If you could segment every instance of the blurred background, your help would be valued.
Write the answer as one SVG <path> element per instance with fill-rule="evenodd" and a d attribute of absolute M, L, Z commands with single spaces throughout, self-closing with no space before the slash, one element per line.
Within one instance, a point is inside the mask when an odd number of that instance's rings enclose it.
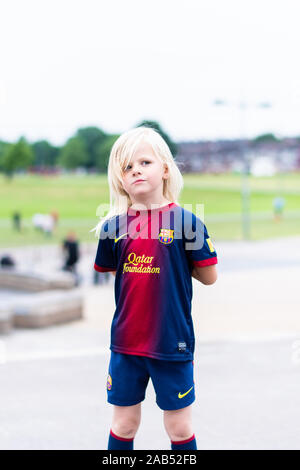
<path fill-rule="evenodd" d="M 106 449 L 112 409 L 106 402 L 106 380 L 109 357 L 110 326 L 114 311 L 114 276 L 93 271 L 97 242 L 91 229 L 98 223 L 97 207 L 108 202 L 107 165 L 111 147 L 120 134 L 133 127 L 149 124 L 164 136 L 185 179 L 179 204 L 204 204 L 204 221 L 218 253 L 218 281 L 209 287 L 193 280 L 193 316 L 196 339 L 195 372 L 198 392 L 194 408 L 194 429 L 203 448 L 244 449 L 248 448 L 299 449 L 300 387 L 300 305 L 298 291 L 300 266 L 300 66 L 297 58 L 299 5 L 294 1 L 220 1 L 160 2 L 116 1 L 108 3 L 92 0 L 69 2 L 29 0 L 25 3 L 14 0 L 1 7 L 2 70 L 0 76 L 0 351 L 1 402 L 0 407 L 0 449 Z M 169 443 L 150 381 L 141 428 L 135 440 L 137 449 L 168 449 Z"/>

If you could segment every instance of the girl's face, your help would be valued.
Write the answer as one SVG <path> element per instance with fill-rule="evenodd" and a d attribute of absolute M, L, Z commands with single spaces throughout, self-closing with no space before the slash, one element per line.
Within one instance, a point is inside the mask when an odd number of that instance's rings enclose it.
<path fill-rule="evenodd" d="M 149 200 L 154 203 L 159 202 L 163 195 L 163 180 L 168 178 L 168 168 L 156 157 L 150 144 L 146 142 L 141 142 L 128 165 L 123 170 L 123 188 L 129 195 L 132 202 L 144 201 Z M 140 182 L 135 182 L 139 180 L 144 180 Z"/>

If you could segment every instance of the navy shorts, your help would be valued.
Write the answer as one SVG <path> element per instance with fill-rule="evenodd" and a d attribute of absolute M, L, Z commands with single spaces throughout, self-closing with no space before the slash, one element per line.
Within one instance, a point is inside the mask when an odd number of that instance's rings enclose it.
<path fill-rule="evenodd" d="M 194 370 L 194 361 L 172 361 L 160 360 L 143 356 L 125 354 L 111 351 L 107 381 L 107 401 L 112 404 L 120 406 L 131 406 L 139 403 L 145 399 L 145 393 L 150 376 L 156 395 L 156 404 L 163 410 L 174 410 L 183 408 L 191 404 L 195 399 Z"/>

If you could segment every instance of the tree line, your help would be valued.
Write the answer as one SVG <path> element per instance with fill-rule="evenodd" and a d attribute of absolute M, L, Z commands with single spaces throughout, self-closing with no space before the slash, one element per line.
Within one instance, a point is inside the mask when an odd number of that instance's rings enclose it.
<path fill-rule="evenodd" d="M 55 146 L 46 140 L 42 140 L 31 143 L 23 136 L 15 143 L 10 143 L 0 140 L 0 171 L 10 179 L 17 172 L 21 170 L 48 170 L 56 168 L 71 170 L 80 167 L 84 168 L 88 171 L 95 171 L 101 173 L 106 173 L 111 149 L 120 134 L 109 134 L 97 127 L 82 127 L 61 146 Z M 177 153 L 177 146 L 156 121 L 143 120 L 136 127 L 144 126 L 151 127 L 158 131 L 167 143 L 174 157 Z"/>

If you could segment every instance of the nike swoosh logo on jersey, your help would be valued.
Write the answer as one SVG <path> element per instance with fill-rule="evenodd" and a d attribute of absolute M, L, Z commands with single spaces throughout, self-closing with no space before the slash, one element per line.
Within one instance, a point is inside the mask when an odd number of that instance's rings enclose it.
<path fill-rule="evenodd" d="M 182 398 L 188 394 L 193 388 L 193 385 L 188 391 L 183 394 L 182 395 L 179 391 L 178 395 L 178 398 Z"/>
<path fill-rule="evenodd" d="M 115 240 L 115 243 L 120 239 L 126 235 L 130 233 L 128 232 L 124 234 L 117 238 L 115 238 L 114 242 Z"/>

